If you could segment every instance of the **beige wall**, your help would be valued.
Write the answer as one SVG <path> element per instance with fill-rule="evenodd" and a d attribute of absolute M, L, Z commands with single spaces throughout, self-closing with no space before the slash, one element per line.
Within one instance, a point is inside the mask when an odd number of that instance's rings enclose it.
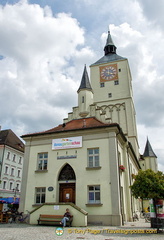
<path fill-rule="evenodd" d="M 49 203 L 59 203 L 59 186 L 58 177 L 61 170 L 66 163 L 70 164 L 74 171 L 76 176 L 76 204 L 80 209 L 84 209 L 88 214 L 88 221 L 91 222 L 94 218 L 96 223 L 100 217 L 104 224 L 118 225 L 122 225 L 121 208 L 121 198 L 123 201 L 125 218 L 127 221 L 130 217 L 130 205 L 129 207 L 130 200 L 127 199 L 130 197 L 129 188 L 129 184 L 128 171 L 121 173 L 119 169 L 118 152 L 120 153 L 121 165 L 127 165 L 128 170 L 126 151 L 126 145 L 121 138 L 117 140 L 114 129 L 90 130 L 76 133 L 76 136 L 82 136 L 83 142 L 83 148 L 58 150 L 52 150 L 52 139 L 57 138 L 74 136 L 71 134 L 60 134 L 45 136 L 29 138 L 26 143 L 26 156 L 27 160 L 25 168 L 24 182 L 27 183 L 27 188 L 24 183 L 24 192 L 21 198 L 23 211 L 27 210 L 31 211 L 36 208 L 35 201 L 35 187 L 46 187 L 46 202 Z M 99 147 L 100 163 L 100 169 L 87 169 L 87 149 Z M 88 205 L 88 185 L 100 185 L 101 189 L 101 205 Z M 35 172 L 37 168 L 37 155 L 41 152 L 48 152 L 48 172 Z M 63 159 L 57 160 L 57 156 L 76 155 L 77 153 L 77 158 L 71 159 Z M 48 186 L 55 187 L 52 192 L 47 191 Z M 120 196 L 120 190 L 121 186 L 123 190 L 123 197 Z M 132 159 L 130 163 L 134 165 L 134 159 Z M 28 158 L 29 160 L 29 166 L 28 163 Z"/>
<path fill-rule="evenodd" d="M 144 157 L 144 160 L 140 160 L 140 163 L 142 170 L 151 169 L 156 172 L 158 171 L 157 162 L 157 158 L 155 157 Z"/>
<path fill-rule="evenodd" d="M 69 205 L 64 205 L 60 204 L 58 205 L 54 204 L 50 204 L 48 205 L 44 205 L 36 211 L 32 212 L 30 215 L 30 224 L 37 224 L 37 220 L 39 219 L 40 214 L 60 215 L 62 215 L 65 213 L 67 207 L 68 208 L 69 208 L 71 215 L 73 215 L 73 219 L 72 224 L 73 228 L 75 226 L 87 226 L 87 213 L 80 211 L 79 211 L 75 208 L 74 207 Z"/>

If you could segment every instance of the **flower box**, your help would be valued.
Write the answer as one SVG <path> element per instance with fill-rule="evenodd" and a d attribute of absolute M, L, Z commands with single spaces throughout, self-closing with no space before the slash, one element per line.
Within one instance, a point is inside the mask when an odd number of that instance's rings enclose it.
<path fill-rule="evenodd" d="M 125 167 L 122 165 L 120 165 L 119 168 L 121 171 L 125 171 Z"/>

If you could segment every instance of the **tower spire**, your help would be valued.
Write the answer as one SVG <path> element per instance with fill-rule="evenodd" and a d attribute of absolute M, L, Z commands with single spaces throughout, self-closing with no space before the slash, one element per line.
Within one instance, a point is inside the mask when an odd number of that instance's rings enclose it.
<path fill-rule="evenodd" d="M 144 152 L 143 156 L 146 157 L 156 157 L 157 159 L 157 156 L 155 154 L 149 141 L 147 137 L 147 140 Z"/>
<path fill-rule="evenodd" d="M 86 64 L 85 64 L 83 73 L 80 86 L 77 92 L 79 92 L 81 90 L 88 89 L 86 90 L 91 90 L 92 92 L 92 87 L 91 87 L 88 75 L 86 67 Z"/>
<path fill-rule="evenodd" d="M 116 49 L 117 49 L 113 42 L 112 38 L 110 34 L 110 30 L 108 30 L 108 35 L 105 47 L 104 48 L 105 55 L 107 55 L 111 53 L 114 54 L 112 53 L 116 53 Z"/>

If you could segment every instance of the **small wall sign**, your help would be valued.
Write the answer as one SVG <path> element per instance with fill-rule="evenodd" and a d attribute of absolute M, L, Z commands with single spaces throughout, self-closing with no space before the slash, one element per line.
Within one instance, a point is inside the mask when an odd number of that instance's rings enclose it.
<path fill-rule="evenodd" d="M 49 188 L 48 186 L 48 191 L 53 191 L 54 189 L 51 185 Z"/>

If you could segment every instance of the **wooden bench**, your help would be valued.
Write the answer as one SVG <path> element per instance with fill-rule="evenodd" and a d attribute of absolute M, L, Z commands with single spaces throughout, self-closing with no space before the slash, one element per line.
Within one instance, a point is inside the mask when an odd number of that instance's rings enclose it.
<path fill-rule="evenodd" d="M 49 222 L 50 223 L 60 223 L 64 216 L 62 215 L 48 215 L 40 214 L 39 219 L 37 220 L 38 222 L 38 224 L 39 226 L 40 222 L 45 223 Z M 69 221 L 67 221 L 67 224 L 70 228 L 71 227 L 73 219 L 73 217 L 72 215 Z"/>

